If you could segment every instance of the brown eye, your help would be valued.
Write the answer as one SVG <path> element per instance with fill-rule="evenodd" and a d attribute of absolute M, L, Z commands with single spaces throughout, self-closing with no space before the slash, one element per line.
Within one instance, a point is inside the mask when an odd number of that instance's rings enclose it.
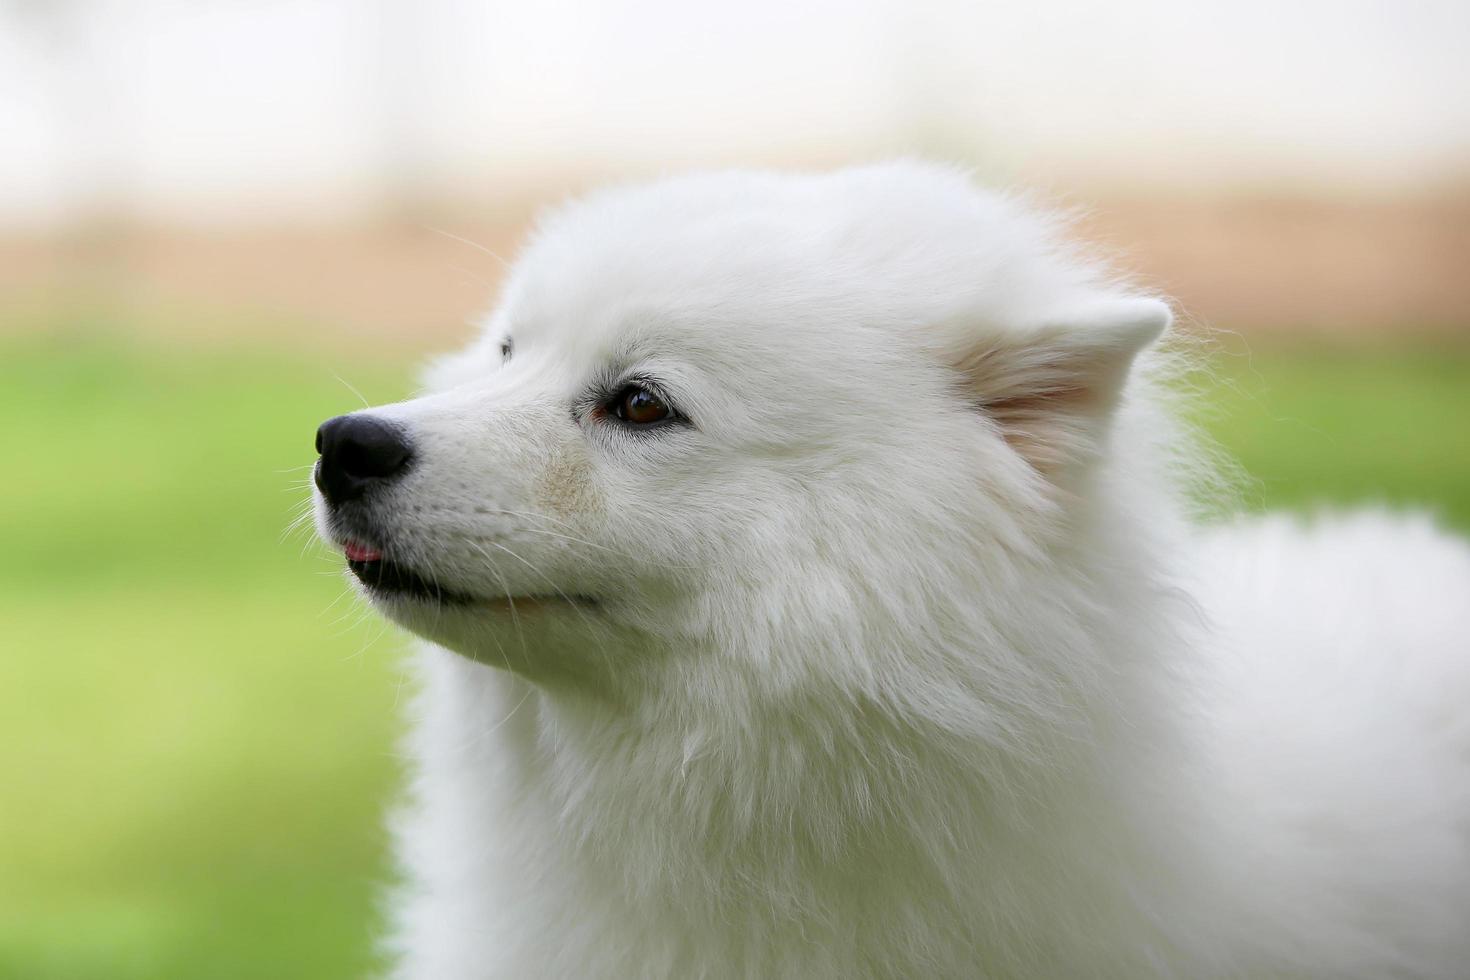
<path fill-rule="evenodd" d="M 613 404 L 613 411 L 618 419 L 636 425 L 647 425 L 668 420 L 674 417 L 672 409 L 657 395 L 645 388 L 635 385 L 630 385 L 619 394 Z"/>

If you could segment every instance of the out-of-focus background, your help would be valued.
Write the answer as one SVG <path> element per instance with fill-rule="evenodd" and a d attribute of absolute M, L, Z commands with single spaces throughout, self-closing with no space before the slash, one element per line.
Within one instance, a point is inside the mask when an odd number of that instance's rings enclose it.
<path fill-rule="evenodd" d="M 974 3 L 871 0 L 700 5 L 663 0 L 422 0 L 0 0 L 0 847 L 0 976 L 23 978 L 357 977 L 372 969 L 378 887 L 388 878 L 380 816 L 392 795 L 400 638 L 347 596 L 337 560 L 286 529 L 305 499 L 314 425 L 331 414 L 405 395 L 422 354 L 466 339 L 536 208 L 594 184 L 708 166 L 820 168 L 908 152 L 965 163 L 983 179 L 1083 212 L 1082 227 L 1150 285 L 1174 295 L 1216 350 L 1200 381 L 1205 424 L 1254 476 L 1241 495 L 1247 507 L 1378 501 L 1427 507 L 1470 530 L 1470 6 L 1459 0 L 1248 0 Z"/>

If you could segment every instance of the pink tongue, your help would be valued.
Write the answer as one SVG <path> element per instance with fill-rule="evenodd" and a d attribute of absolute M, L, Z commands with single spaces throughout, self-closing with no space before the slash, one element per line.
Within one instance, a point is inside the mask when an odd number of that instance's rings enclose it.
<path fill-rule="evenodd" d="M 344 553 L 349 561 L 369 562 L 382 560 L 382 553 L 375 549 L 357 542 L 349 541 L 344 546 Z"/>

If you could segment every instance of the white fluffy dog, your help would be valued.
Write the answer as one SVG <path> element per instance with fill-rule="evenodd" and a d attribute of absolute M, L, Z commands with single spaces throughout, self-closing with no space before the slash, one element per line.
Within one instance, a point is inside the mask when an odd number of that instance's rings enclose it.
<path fill-rule="evenodd" d="M 1470 977 L 1470 549 L 1421 522 L 1368 515 L 1306 526 L 1274 517 L 1207 531 L 1188 521 L 1192 468 L 1158 382 L 1169 307 L 1116 282 L 1061 244 L 1052 223 L 941 168 L 900 162 L 816 177 L 726 172 L 598 193 L 543 222 L 478 342 L 432 368 L 423 397 L 330 420 L 319 432 L 318 521 L 382 613 L 432 642 L 422 647 L 412 800 L 396 829 L 406 881 L 396 901 L 396 971 L 407 978 Z"/>

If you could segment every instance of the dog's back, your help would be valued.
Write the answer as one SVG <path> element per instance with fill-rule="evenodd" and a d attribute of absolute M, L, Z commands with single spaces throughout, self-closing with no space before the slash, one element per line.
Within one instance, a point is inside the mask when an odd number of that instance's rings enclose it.
<path fill-rule="evenodd" d="M 1205 608 L 1211 640 L 1201 686 L 1211 772 L 1241 868 L 1278 912 L 1277 926 L 1316 950 L 1311 962 L 1324 975 L 1458 977 L 1470 966 L 1470 708 L 1470 546 L 1437 530 L 1429 520 L 1363 512 L 1304 520 L 1278 516 L 1238 521 L 1204 535 L 1194 592 Z"/>

